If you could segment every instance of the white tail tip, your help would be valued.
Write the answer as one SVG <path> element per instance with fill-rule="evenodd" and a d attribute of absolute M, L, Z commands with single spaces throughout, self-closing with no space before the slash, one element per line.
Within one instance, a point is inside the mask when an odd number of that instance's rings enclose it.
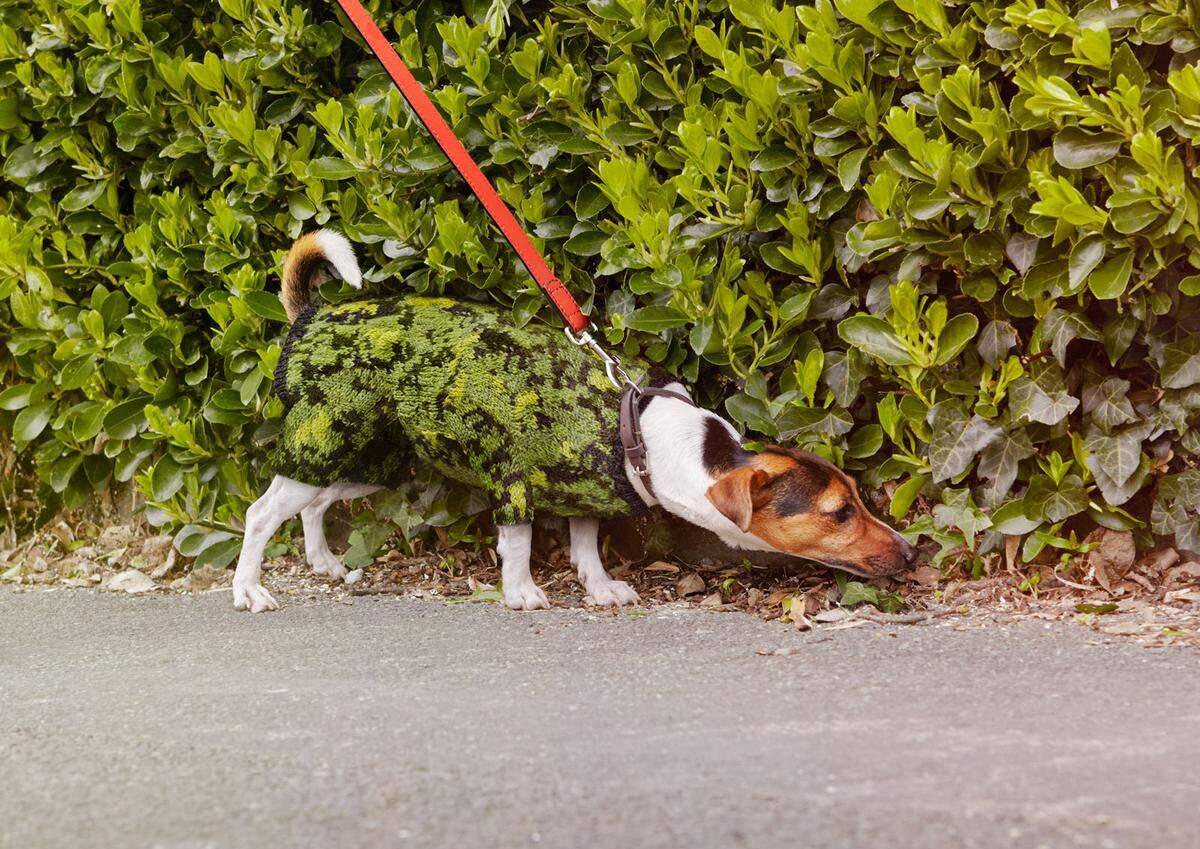
<path fill-rule="evenodd" d="M 314 234 L 315 241 L 320 248 L 326 259 L 336 270 L 341 279 L 354 288 L 359 289 L 362 281 L 360 269 L 352 246 L 348 239 L 342 234 L 333 230 L 323 229 Z"/>

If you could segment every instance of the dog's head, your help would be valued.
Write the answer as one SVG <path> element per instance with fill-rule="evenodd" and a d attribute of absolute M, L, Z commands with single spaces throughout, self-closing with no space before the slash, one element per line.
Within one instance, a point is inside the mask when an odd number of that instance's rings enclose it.
<path fill-rule="evenodd" d="M 862 504 L 854 480 L 829 462 L 813 454 L 771 446 L 756 454 L 743 455 L 738 465 L 715 471 L 716 479 L 707 492 L 708 500 L 743 532 L 751 534 L 778 551 L 813 560 L 868 577 L 891 575 L 908 569 L 916 559 L 917 549 L 877 518 Z"/>

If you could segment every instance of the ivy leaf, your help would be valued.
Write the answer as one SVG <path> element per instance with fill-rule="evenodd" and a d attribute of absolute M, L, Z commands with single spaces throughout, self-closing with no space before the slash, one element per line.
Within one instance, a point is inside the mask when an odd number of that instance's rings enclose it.
<path fill-rule="evenodd" d="M 992 528 L 998 533 L 1010 536 L 1019 536 L 1029 533 L 1038 527 L 1040 520 L 1032 518 L 1027 515 L 1023 498 L 1017 498 L 1006 502 L 991 511 Z"/>
<path fill-rule="evenodd" d="M 1080 401 L 1067 393 L 1060 373 L 1057 368 L 1047 368 L 1034 371 L 1032 376 L 1023 376 L 1014 381 L 1009 388 L 1010 409 L 1015 420 L 1037 422 L 1048 425 L 1057 425 L 1079 406 Z"/>
<path fill-rule="evenodd" d="M 1006 254 L 1019 274 L 1023 276 L 1033 264 L 1036 257 L 1040 239 L 1036 237 L 1023 232 L 1017 232 L 1012 235 L 1007 242 L 1005 250 Z"/>
<path fill-rule="evenodd" d="M 1106 431 L 1110 431 L 1115 427 L 1137 420 L 1134 410 L 1127 396 L 1130 386 L 1130 382 L 1111 375 L 1098 384 L 1085 386 L 1082 397 L 1083 412 L 1091 415 L 1094 422 Z"/>
<path fill-rule="evenodd" d="M 1024 502 L 1027 514 L 1052 522 L 1060 522 L 1087 509 L 1088 501 L 1082 480 L 1076 474 L 1068 474 L 1057 487 L 1050 477 L 1043 474 L 1034 478 L 1024 498 Z"/>
<path fill-rule="evenodd" d="M 1146 433 L 1143 428 L 1135 428 L 1110 435 L 1092 428 L 1084 438 L 1084 446 L 1089 458 L 1089 467 L 1095 474 L 1098 468 L 1101 473 L 1118 486 L 1124 484 L 1137 471 L 1142 458 L 1141 446 Z"/>
<path fill-rule="evenodd" d="M 1079 338 L 1098 342 L 1101 336 L 1094 325 L 1084 316 L 1077 313 L 1055 308 L 1046 315 L 1039 328 L 1037 334 L 1044 344 L 1048 342 L 1057 362 L 1065 367 L 1067 347 L 1072 340 Z"/>
<path fill-rule="evenodd" d="M 1170 389 L 1181 389 L 1200 383 L 1200 334 L 1190 334 L 1180 341 L 1167 345 L 1163 350 L 1161 374 L 1162 387 Z"/>
<path fill-rule="evenodd" d="M 862 314 L 842 320 L 838 325 L 838 335 L 854 348 L 864 352 L 894 366 L 912 365 L 913 361 L 907 349 L 888 323 L 878 317 Z"/>
<path fill-rule="evenodd" d="M 726 399 L 725 406 L 726 410 L 734 420 L 756 431 L 774 436 L 778 432 L 765 403 L 744 393 L 737 393 Z"/>
<path fill-rule="evenodd" d="M 1153 467 L 1150 458 L 1142 454 L 1137 470 L 1123 482 L 1119 482 L 1110 477 L 1108 470 L 1094 455 L 1088 454 L 1087 463 L 1106 503 L 1113 506 L 1123 505 L 1145 486 Z"/>
<path fill-rule="evenodd" d="M 935 483 L 941 481 L 954 478 L 966 471 L 978 452 L 1000 436 L 1002 429 L 977 415 L 969 417 L 955 401 L 945 401 L 932 406 L 926 416 L 932 435 L 928 448 L 929 461 Z"/>
<path fill-rule="evenodd" d="M 1002 431 L 982 452 L 977 467 L 978 474 L 991 481 L 988 491 L 989 503 L 998 503 L 1008 494 L 1017 478 L 1020 462 L 1034 455 L 1037 452 L 1024 428 L 1015 428 Z"/>
<path fill-rule="evenodd" d="M 791 439 L 801 434 L 827 434 L 831 436 L 841 436 L 851 431 L 854 425 L 853 419 L 847 411 L 839 408 L 802 407 L 793 405 L 788 407 L 779 417 L 776 423 L 779 436 L 784 439 Z"/>
<path fill-rule="evenodd" d="M 988 365 L 994 367 L 1005 359 L 1009 350 L 1016 344 L 1017 338 L 1016 330 L 1010 322 L 1002 319 L 994 319 L 985 326 L 976 343 L 977 349 L 980 355 Z"/>
<path fill-rule="evenodd" d="M 1176 546 L 1195 553 L 1200 553 L 1200 469 L 1189 469 L 1177 474 L 1164 476 L 1159 481 L 1151 514 L 1151 524 L 1153 532 L 1163 535 L 1174 535 Z"/>
<path fill-rule="evenodd" d="M 992 521 L 976 506 L 967 489 L 956 490 L 948 488 L 943 491 L 942 502 L 934 507 L 933 514 L 935 526 L 944 529 L 954 527 L 961 531 L 969 549 L 974 549 L 973 541 L 978 534 L 992 526 Z"/>
<path fill-rule="evenodd" d="M 1141 323 L 1138 318 L 1130 313 L 1126 312 L 1109 320 L 1104 327 L 1102 340 L 1111 365 L 1115 365 L 1127 351 L 1135 338 Z"/>
<path fill-rule="evenodd" d="M 826 352 L 822 380 L 832 393 L 838 405 L 848 409 L 858 397 L 861 391 L 863 381 L 867 375 L 867 371 L 862 362 L 861 354 L 855 350 Z"/>

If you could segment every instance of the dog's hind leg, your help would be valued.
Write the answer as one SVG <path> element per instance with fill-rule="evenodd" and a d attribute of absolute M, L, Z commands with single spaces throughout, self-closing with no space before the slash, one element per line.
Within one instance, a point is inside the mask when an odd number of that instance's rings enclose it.
<path fill-rule="evenodd" d="M 635 590 L 626 583 L 611 578 L 603 567 L 599 552 L 598 540 L 599 520 L 586 518 L 570 518 L 570 561 L 577 567 L 579 579 L 593 602 L 599 605 L 614 605 L 635 604 L 640 600 Z"/>
<path fill-rule="evenodd" d="M 372 485 L 348 483 L 338 483 L 322 489 L 309 505 L 301 511 L 304 534 L 306 558 L 316 574 L 326 575 L 335 580 L 344 579 L 347 572 L 346 568 L 334 553 L 329 549 L 324 530 L 324 516 L 329 507 L 335 502 L 341 500 L 352 500 L 378 491 L 381 487 Z"/>
<path fill-rule="evenodd" d="M 277 475 L 266 492 L 247 511 L 244 538 L 233 582 L 234 607 L 238 609 L 248 609 L 252 612 L 277 609 L 278 605 L 261 584 L 261 565 L 265 547 L 280 525 L 300 512 L 318 496 L 322 488 L 305 484 Z"/>
<path fill-rule="evenodd" d="M 544 592 L 534 583 L 530 571 L 530 562 L 532 539 L 532 523 L 502 525 L 498 529 L 497 551 L 501 560 L 502 588 L 504 600 L 507 606 L 515 610 L 531 610 L 550 607 Z"/>

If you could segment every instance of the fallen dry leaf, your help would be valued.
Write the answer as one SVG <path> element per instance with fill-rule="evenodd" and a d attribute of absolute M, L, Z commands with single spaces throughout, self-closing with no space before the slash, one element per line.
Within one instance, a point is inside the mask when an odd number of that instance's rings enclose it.
<path fill-rule="evenodd" d="M 813 619 L 820 623 L 832 623 L 844 620 L 852 616 L 851 612 L 842 608 L 834 608 L 814 614 Z"/>
<path fill-rule="evenodd" d="M 704 580 L 696 573 L 692 572 L 682 577 L 676 584 L 676 591 L 678 596 L 682 597 L 703 592 L 705 588 Z"/>
<path fill-rule="evenodd" d="M 1111 591 L 1112 583 L 1123 579 L 1136 560 L 1137 552 L 1132 533 L 1127 531 L 1116 531 L 1103 528 L 1098 534 L 1097 547 L 1088 554 L 1088 562 L 1094 570 L 1096 579 L 1106 590 Z"/>
<path fill-rule="evenodd" d="M 1170 591 L 1165 594 L 1164 600 L 1169 603 L 1177 601 L 1200 602 L 1200 588 L 1191 587 L 1178 590 Z"/>
<path fill-rule="evenodd" d="M 927 565 L 921 566 L 900 576 L 906 580 L 915 582 L 924 587 L 936 586 L 942 578 L 941 572 Z"/>
<path fill-rule="evenodd" d="M 1010 571 L 1015 569 L 1021 542 L 1021 537 L 1013 535 L 1005 535 L 1005 562 L 1007 567 Z"/>
<path fill-rule="evenodd" d="M 1150 553 L 1143 557 L 1139 565 L 1142 570 L 1151 574 L 1155 574 L 1175 565 L 1180 559 L 1178 552 L 1171 548 L 1167 548 Z"/>

